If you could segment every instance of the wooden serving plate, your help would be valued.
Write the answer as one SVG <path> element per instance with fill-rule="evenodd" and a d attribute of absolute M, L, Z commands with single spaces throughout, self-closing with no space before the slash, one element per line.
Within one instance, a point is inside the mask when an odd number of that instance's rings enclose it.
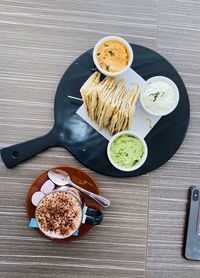
<path fill-rule="evenodd" d="M 58 169 L 64 170 L 68 172 L 72 181 L 81 187 L 96 194 L 100 195 L 100 190 L 98 185 L 96 181 L 87 173 L 81 169 L 77 167 L 68 166 L 62 165 L 63 166 L 59 166 L 49 169 L 42 173 L 37 177 L 36 178 L 30 187 L 27 194 L 26 203 L 26 209 L 29 222 L 31 218 L 35 218 L 35 209 L 36 207 L 32 204 L 31 199 L 32 195 L 37 191 L 40 191 L 40 189 L 43 183 L 47 180 L 48 180 L 48 174 L 47 174 L 49 170 Z M 78 236 L 72 236 L 68 238 L 64 239 L 53 239 L 54 242 L 55 241 L 62 243 L 77 240 L 81 237 L 87 234 L 93 227 L 93 225 L 86 224 L 82 224 L 79 229 L 79 231 Z M 96 202 L 91 199 L 84 194 L 80 194 L 84 204 L 85 203 L 88 207 L 94 208 L 98 210 L 100 210 L 101 206 Z M 48 239 L 52 240 L 48 237 L 43 234 L 38 228 L 34 228 L 39 234 Z"/>

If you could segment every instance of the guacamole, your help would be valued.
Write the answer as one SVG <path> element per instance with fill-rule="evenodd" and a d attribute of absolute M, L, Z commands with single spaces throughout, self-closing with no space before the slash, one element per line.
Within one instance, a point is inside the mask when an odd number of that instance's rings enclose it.
<path fill-rule="evenodd" d="M 112 143 L 110 147 L 110 155 L 114 163 L 121 167 L 126 169 L 131 168 L 137 164 L 138 164 L 142 157 L 144 152 L 144 146 L 140 139 L 137 138 L 127 134 L 124 134 L 115 139 Z"/>

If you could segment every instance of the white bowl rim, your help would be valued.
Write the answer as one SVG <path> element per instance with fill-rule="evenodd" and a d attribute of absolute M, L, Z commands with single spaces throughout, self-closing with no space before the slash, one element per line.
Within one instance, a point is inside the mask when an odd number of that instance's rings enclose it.
<path fill-rule="evenodd" d="M 174 111 L 177 106 L 179 102 L 179 97 L 180 97 L 178 88 L 174 81 L 173 82 L 170 78 L 163 76 L 154 76 L 145 81 L 147 82 L 145 84 L 145 85 L 142 91 L 141 90 L 140 98 L 140 102 L 144 110 L 148 113 L 154 116 L 164 116 L 169 114 Z M 157 113 L 150 111 L 152 110 L 147 109 L 144 103 L 143 98 L 143 94 L 145 87 L 146 86 L 153 81 L 158 81 L 158 80 L 163 81 L 165 81 L 169 84 L 173 86 L 176 97 L 174 104 L 171 108 L 170 110 L 169 110 L 165 113 Z"/>
<path fill-rule="evenodd" d="M 141 135 L 135 132 L 129 130 L 125 130 L 118 133 L 111 137 L 111 138 L 107 146 L 107 155 L 111 164 L 116 168 L 119 170 L 127 172 L 134 171 L 141 167 L 143 165 L 147 158 L 148 154 L 148 149 L 147 145 L 145 141 L 141 136 Z M 110 147 L 114 140 L 124 134 L 127 134 L 137 138 L 143 143 L 144 149 L 144 153 L 139 163 L 136 165 L 130 168 L 125 168 L 121 167 L 114 162 L 113 161 L 110 154 Z"/>
<path fill-rule="evenodd" d="M 134 56 L 132 48 L 128 42 L 124 39 L 120 37 L 112 35 L 113 36 L 107 36 L 100 39 L 96 44 L 93 50 L 93 60 L 95 64 L 95 65 L 100 72 L 106 76 L 108 76 L 113 77 L 118 76 L 122 74 L 129 69 L 133 61 L 133 58 Z M 125 68 L 122 71 L 118 72 L 110 72 L 106 71 L 100 67 L 96 58 L 96 53 L 99 46 L 104 42 L 108 41 L 109 40 L 117 40 L 121 42 L 128 48 L 130 56 L 129 61 L 129 62 Z"/>

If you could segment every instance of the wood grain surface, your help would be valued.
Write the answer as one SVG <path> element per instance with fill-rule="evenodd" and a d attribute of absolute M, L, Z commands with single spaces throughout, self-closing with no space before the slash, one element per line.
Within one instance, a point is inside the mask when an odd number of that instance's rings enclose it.
<path fill-rule="evenodd" d="M 53 104 L 56 88 L 63 73 L 73 60 L 83 52 L 92 47 L 99 38 L 111 34 L 119 35 L 131 42 L 150 47 L 164 56 L 177 68 L 187 87 L 191 105 L 191 120 L 187 135 L 181 147 L 172 159 L 160 168 L 146 175 L 135 178 L 126 178 L 120 179 L 103 176 L 85 168 L 65 150 L 60 148 L 52 148 L 38 155 L 13 169 L 8 169 L 0 161 L 0 278 L 67 277 L 99 277 L 172 278 L 199 277 L 200 263 L 187 261 L 182 257 L 186 215 L 187 196 L 190 185 L 199 185 L 200 175 L 200 81 L 199 77 L 200 67 L 200 2 L 196 0 L 127 0 L 123 1 L 55 0 L 32 1 L 18 0 L 0 0 L 0 148 L 42 135 L 50 130 L 53 124 Z M 104 195 L 112 200 L 112 206 L 104 211 L 105 217 L 102 225 L 96 227 L 82 240 L 64 245 L 55 243 L 39 237 L 37 233 L 29 228 L 25 208 L 25 201 L 27 190 L 34 179 L 41 171 L 60 164 L 80 166 L 97 180 Z"/>

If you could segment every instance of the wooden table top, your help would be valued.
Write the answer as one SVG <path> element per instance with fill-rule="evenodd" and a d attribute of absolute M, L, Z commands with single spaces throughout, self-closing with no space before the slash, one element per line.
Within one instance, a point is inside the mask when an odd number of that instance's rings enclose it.
<path fill-rule="evenodd" d="M 92 47 L 99 38 L 111 34 L 123 37 L 129 41 L 154 49 L 168 59 L 176 68 L 185 82 L 191 103 L 191 118 L 188 133 L 182 145 L 173 158 L 160 168 L 148 174 L 139 177 L 119 179 L 100 175 L 85 168 L 63 148 L 52 148 L 38 155 L 13 169 L 8 169 L 0 161 L 0 182 L 1 186 L 0 203 L 0 277 L 30 278 L 93 277 L 120 277 L 157 278 L 198 277 L 200 272 L 200 262 L 185 261 L 182 255 L 185 226 L 188 188 L 192 185 L 199 185 L 200 175 L 200 81 L 199 76 L 200 62 L 200 2 L 196 0 L 144 0 L 106 1 L 88 0 L 60 1 L 46 0 L 42 1 L 8 0 L 0 0 L 0 148 L 40 136 L 49 131 L 53 123 L 53 102 L 57 85 L 63 73 L 73 60 L 83 52 Z M 104 222 L 81 240 L 64 245 L 46 240 L 30 229 L 26 218 L 25 203 L 26 194 L 30 184 L 41 171 L 60 164 L 72 165 L 81 167 L 95 178 L 100 185 L 103 195 L 111 199 L 113 205 L 104 211 Z"/>

